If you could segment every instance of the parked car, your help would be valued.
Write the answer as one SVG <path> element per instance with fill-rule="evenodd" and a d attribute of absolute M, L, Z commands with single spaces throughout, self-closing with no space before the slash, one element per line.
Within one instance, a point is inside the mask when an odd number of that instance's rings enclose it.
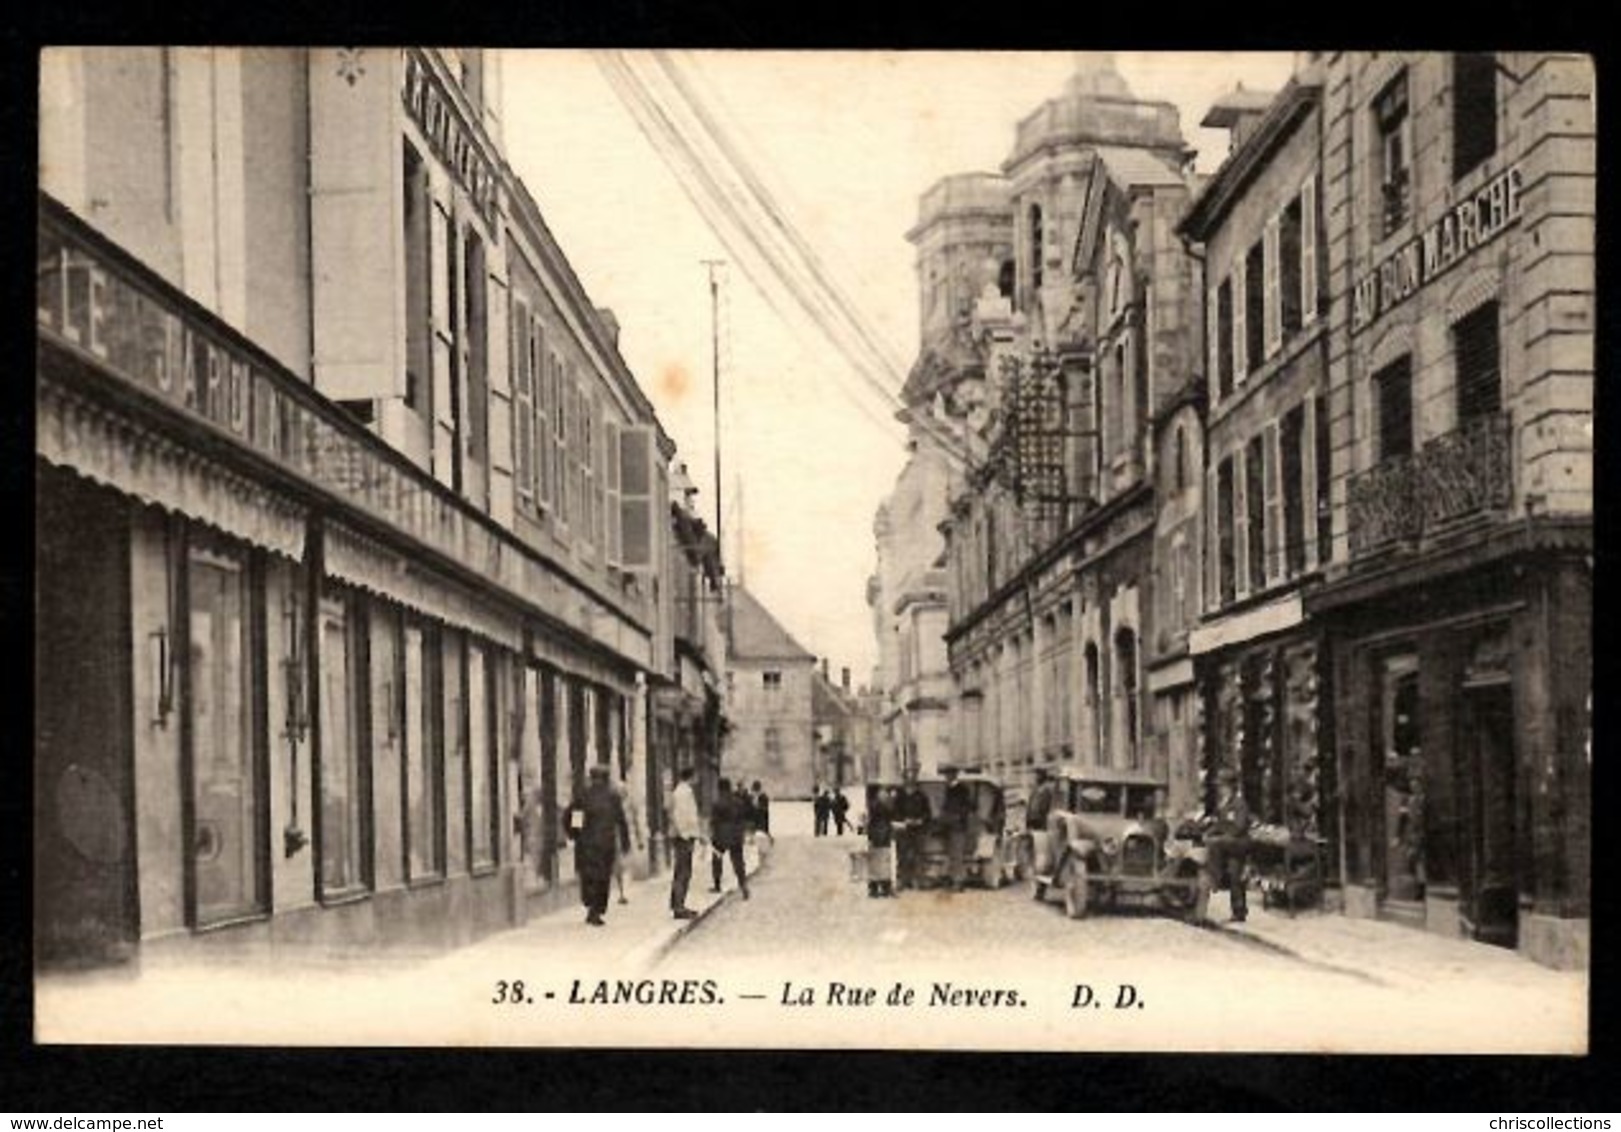
<path fill-rule="evenodd" d="M 1079 919 L 1095 908 L 1136 903 L 1178 911 L 1194 923 L 1205 917 L 1210 885 L 1203 866 L 1205 854 L 1198 822 L 1181 822 L 1174 828 L 1159 812 L 1165 784 L 1143 773 L 1101 768 L 1063 767 L 1054 774 L 1057 796 L 1045 829 L 1029 830 L 1019 845 L 1020 872 L 1029 878 L 1033 897 L 1040 902 L 1059 894 L 1069 917 Z"/>

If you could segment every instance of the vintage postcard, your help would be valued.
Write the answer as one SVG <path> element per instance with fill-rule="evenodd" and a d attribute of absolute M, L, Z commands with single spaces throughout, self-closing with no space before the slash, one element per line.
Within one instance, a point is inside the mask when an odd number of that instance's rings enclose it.
<path fill-rule="evenodd" d="M 1595 136 L 1592 59 L 1540 52 L 840 52 L 60 45 L 41 53 L 35 478 L 35 1037 L 38 1043 L 1105 1051 L 1585 1053 L 1589 1045 Z"/>

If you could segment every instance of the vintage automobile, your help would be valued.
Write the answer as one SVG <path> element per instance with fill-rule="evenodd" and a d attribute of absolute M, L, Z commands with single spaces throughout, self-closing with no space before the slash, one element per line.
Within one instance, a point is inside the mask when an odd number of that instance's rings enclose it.
<path fill-rule="evenodd" d="M 1013 842 L 1006 837 L 1007 811 L 1003 788 L 996 778 L 978 774 L 961 774 L 959 780 L 970 789 L 974 805 L 970 836 L 965 855 L 965 879 L 990 888 L 1000 888 L 1014 876 L 1016 862 Z M 940 818 L 943 806 L 946 786 L 944 779 L 920 779 L 918 783 L 928 798 L 933 818 L 925 829 L 919 857 L 919 881 L 925 885 L 946 883 L 950 875 L 948 844 Z"/>
<path fill-rule="evenodd" d="M 1045 828 L 1029 831 L 1019 846 L 1022 872 L 1029 877 L 1034 899 L 1041 901 L 1060 894 L 1068 917 L 1082 918 L 1093 908 L 1131 904 L 1177 910 L 1193 923 L 1205 919 L 1210 886 L 1203 866 L 1205 855 L 1198 822 L 1183 822 L 1174 827 L 1157 813 L 1164 783 L 1143 773 L 1101 768 L 1063 767 L 1055 773 L 1056 798 Z"/>

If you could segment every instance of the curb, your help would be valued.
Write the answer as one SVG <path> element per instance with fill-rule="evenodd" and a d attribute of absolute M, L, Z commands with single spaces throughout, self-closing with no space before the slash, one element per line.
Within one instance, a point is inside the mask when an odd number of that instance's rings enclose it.
<path fill-rule="evenodd" d="M 701 910 L 692 918 L 673 922 L 672 928 L 667 929 L 663 937 L 651 944 L 636 949 L 628 954 L 627 959 L 637 969 L 650 969 L 665 957 L 685 935 L 689 933 L 717 910 L 735 900 L 740 890 L 735 887 L 727 890 Z M 754 870 L 748 877 L 751 882 L 764 871 L 770 859 L 769 855 L 759 861 Z"/>

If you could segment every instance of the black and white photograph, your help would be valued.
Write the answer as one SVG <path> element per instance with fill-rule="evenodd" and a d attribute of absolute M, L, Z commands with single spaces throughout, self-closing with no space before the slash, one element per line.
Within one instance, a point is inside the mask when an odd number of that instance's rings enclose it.
<path fill-rule="evenodd" d="M 1596 155 L 1594 59 L 1554 51 L 1114 51 L 61 45 L 39 53 L 33 496 L 33 1038 L 39 1045 L 1585 1055 L 1590 1044 Z"/>

